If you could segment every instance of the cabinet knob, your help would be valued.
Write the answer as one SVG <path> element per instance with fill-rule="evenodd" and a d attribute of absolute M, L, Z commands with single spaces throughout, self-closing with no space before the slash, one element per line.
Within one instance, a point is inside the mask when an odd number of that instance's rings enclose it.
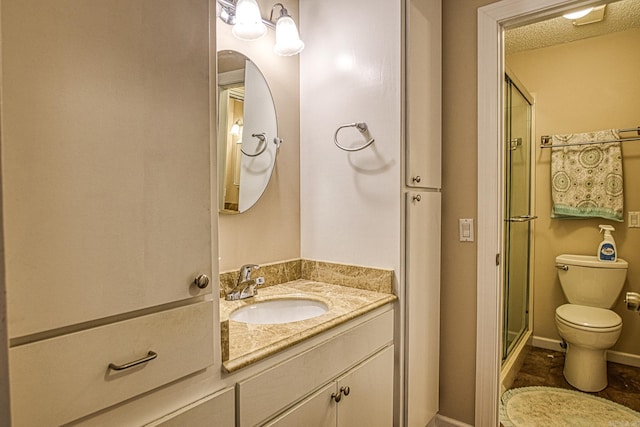
<path fill-rule="evenodd" d="M 198 288 L 203 289 L 207 288 L 209 284 L 210 280 L 207 275 L 203 274 L 199 274 L 194 280 L 194 283 Z"/>
<path fill-rule="evenodd" d="M 421 176 L 414 176 L 416 177 L 412 177 L 411 179 L 413 183 L 420 183 L 421 181 Z"/>
<path fill-rule="evenodd" d="M 414 201 L 419 202 L 421 201 L 421 195 L 414 195 L 412 198 Z"/>
<path fill-rule="evenodd" d="M 331 399 L 335 401 L 337 403 L 341 401 L 343 395 L 348 396 L 350 392 L 350 388 L 347 386 L 342 386 L 344 387 L 340 387 L 340 389 L 338 393 L 332 393 L 331 395 Z"/>

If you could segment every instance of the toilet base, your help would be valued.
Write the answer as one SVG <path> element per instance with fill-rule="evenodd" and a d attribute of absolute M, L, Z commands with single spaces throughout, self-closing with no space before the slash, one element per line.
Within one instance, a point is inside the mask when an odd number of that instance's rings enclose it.
<path fill-rule="evenodd" d="M 577 346 L 575 344 L 567 343 L 567 347 L 563 373 L 566 380 L 574 387 L 582 391 L 589 392 L 597 392 L 602 390 L 607 387 L 607 373 L 606 350 L 600 349 L 595 350 Z"/>

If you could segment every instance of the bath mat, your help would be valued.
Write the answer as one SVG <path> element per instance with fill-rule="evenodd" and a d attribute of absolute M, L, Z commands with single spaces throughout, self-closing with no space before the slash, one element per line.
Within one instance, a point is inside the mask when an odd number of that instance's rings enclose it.
<path fill-rule="evenodd" d="M 525 387 L 508 390 L 502 395 L 500 407 L 500 421 L 504 427 L 581 427 L 614 426 L 640 426 L 640 413 L 632 410 L 614 402 L 592 395 L 572 390 L 548 387 Z"/>

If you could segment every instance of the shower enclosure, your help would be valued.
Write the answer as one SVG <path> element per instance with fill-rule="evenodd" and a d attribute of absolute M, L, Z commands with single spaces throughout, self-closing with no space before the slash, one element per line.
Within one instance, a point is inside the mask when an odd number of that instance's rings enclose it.
<path fill-rule="evenodd" d="M 535 218 L 532 214 L 532 111 L 533 99 L 516 79 L 508 74 L 505 77 L 505 171 L 504 229 L 503 296 L 503 337 L 502 360 L 506 360 L 521 339 L 526 335 L 530 327 L 529 309 L 531 253 L 531 240 L 532 222 Z"/>

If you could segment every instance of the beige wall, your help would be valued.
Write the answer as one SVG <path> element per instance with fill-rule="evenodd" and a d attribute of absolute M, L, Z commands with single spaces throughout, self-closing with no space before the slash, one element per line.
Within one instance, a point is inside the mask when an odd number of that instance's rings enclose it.
<path fill-rule="evenodd" d="M 240 215 L 219 215 L 219 236 L 220 272 L 238 269 L 242 264 L 251 263 L 261 264 L 300 257 L 300 229 L 299 158 L 300 133 L 299 126 L 299 56 L 283 57 L 275 55 L 272 49 L 274 42 L 274 31 L 269 29 L 262 39 L 250 42 L 239 41 L 231 35 L 231 26 L 220 23 L 217 27 L 218 49 L 232 49 L 240 52 L 252 59 L 261 71 L 269 85 L 274 99 L 278 122 L 278 134 L 284 141 L 280 148 L 274 172 L 265 192 L 255 206 Z M 298 22 L 298 0 L 283 2 L 290 15 Z M 264 16 L 268 12 L 273 4 L 263 0 L 258 1 Z"/>
<path fill-rule="evenodd" d="M 536 116 L 534 141 L 539 147 L 540 135 L 571 133 L 612 128 L 628 128 L 640 125 L 640 56 L 631 54 L 640 46 L 640 28 L 609 35 L 511 55 L 506 62 L 536 99 L 535 112 Z M 554 266 L 554 257 L 560 253 L 595 254 L 602 235 L 598 233 L 598 224 L 612 224 L 616 229 L 614 235 L 618 248 L 618 255 L 629 262 L 628 278 L 623 291 L 640 291 L 640 229 L 628 229 L 626 225 L 628 211 L 640 211 L 640 141 L 623 144 L 623 162 L 625 206 L 625 224 L 601 219 L 575 220 L 550 220 L 550 150 L 536 148 L 536 213 L 539 217 L 535 233 L 534 336 L 559 340 L 554 321 L 554 309 L 565 302 Z M 614 310 L 623 317 L 623 333 L 613 350 L 640 355 L 640 319 L 637 314 L 626 311 L 621 296 Z"/>
<path fill-rule="evenodd" d="M 442 244 L 441 325 L 440 414 L 471 424 L 474 424 L 476 320 L 476 244 L 458 242 L 458 218 L 477 218 L 477 60 L 477 8 L 493 2 L 485 0 L 445 0 L 443 4 L 443 134 Z"/>

